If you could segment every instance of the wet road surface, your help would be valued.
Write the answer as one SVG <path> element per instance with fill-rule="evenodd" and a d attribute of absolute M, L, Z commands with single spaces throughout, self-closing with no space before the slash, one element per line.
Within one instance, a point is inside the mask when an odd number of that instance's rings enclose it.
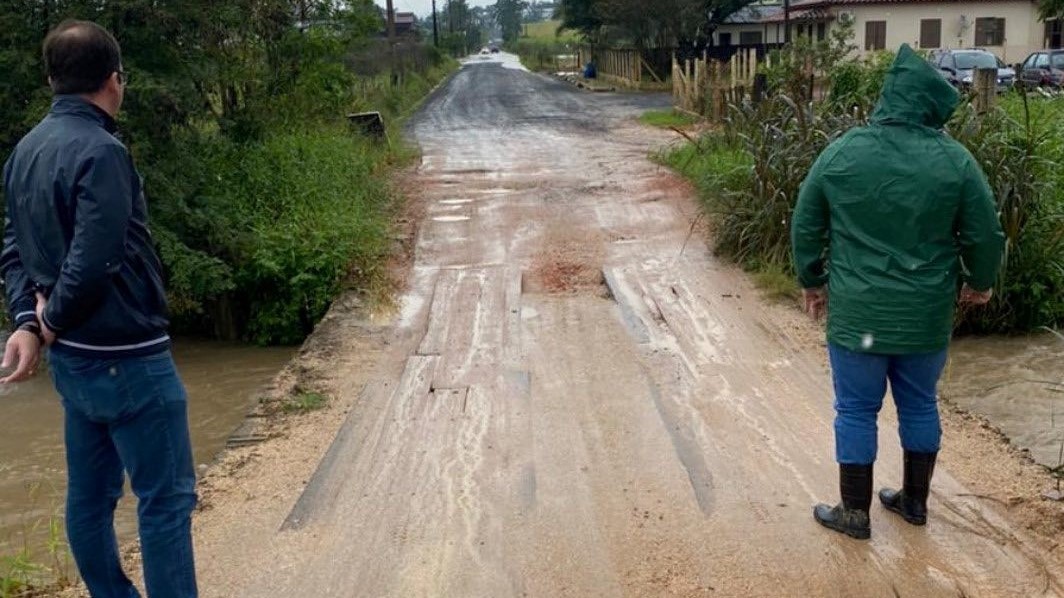
<path fill-rule="evenodd" d="M 810 517 L 813 503 L 837 499 L 836 467 L 832 460 L 831 395 L 826 369 L 787 325 L 787 311 L 764 306 L 740 273 L 715 261 L 697 235 L 681 254 L 695 211 L 689 188 L 647 159 L 669 137 L 642 127 L 633 118 L 665 98 L 587 94 L 521 70 L 506 59 L 469 65 L 429 100 L 411 127 L 424 156 L 416 178 L 428 209 L 418 235 L 415 265 L 389 340 L 388 376 L 366 381 L 342 429 L 298 500 L 285 505 L 283 517 L 258 516 L 270 528 L 259 542 L 233 522 L 234 542 L 213 538 L 203 565 L 204 596 L 274 597 L 279 596 L 1041 596 L 1061 593 L 1061 572 L 1044 562 L 1035 544 L 941 469 L 936 478 L 930 525 L 918 530 L 873 506 L 873 540 L 864 544 L 820 529 Z M 877 484 L 898 483 L 900 458 L 889 407 L 884 413 Z"/>

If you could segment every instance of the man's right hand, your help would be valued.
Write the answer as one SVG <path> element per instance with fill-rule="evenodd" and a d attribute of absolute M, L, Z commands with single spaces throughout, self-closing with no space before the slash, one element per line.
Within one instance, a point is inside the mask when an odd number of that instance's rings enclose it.
<path fill-rule="evenodd" d="M 803 301 L 805 311 L 815 320 L 819 320 L 827 311 L 827 291 L 825 287 L 819 287 L 821 288 L 803 289 Z"/>
<path fill-rule="evenodd" d="M 959 301 L 962 306 L 982 306 L 988 304 L 993 295 L 993 289 L 989 289 L 985 291 L 976 291 L 964 283 L 960 293 Z"/>
<path fill-rule="evenodd" d="M 45 322 L 43 315 L 47 305 L 47 299 L 42 293 L 38 292 L 36 295 L 37 303 L 36 310 L 43 340 L 46 346 L 51 346 L 56 341 L 56 334 L 49 328 Z"/>
<path fill-rule="evenodd" d="M 1 367 L 7 369 L 14 366 L 15 370 L 8 376 L 0 380 L 0 384 L 7 384 L 21 382 L 30 378 L 35 374 L 40 362 L 41 350 L 41 341 L 35 333 L 25 330 L 17 330 L 8 338 Z"/>

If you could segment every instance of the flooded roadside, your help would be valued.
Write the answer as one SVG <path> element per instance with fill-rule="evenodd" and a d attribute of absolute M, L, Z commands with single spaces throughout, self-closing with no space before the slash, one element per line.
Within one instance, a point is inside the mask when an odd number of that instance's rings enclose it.
<path fill-rule="evenodd" d="M 39 539 L 45 537 L 47 524 L 50 517 L 60 512 L 65 489 L 65 465 L 62 437 L 62 411 L 49 377 L 43 372 L 39 376 L 0 395 L 0 421 L 5 425 L 0 440 L 0 556 L 20 549 L 27 536 Z M 175 358 L 189 394 L 190 423 L 196 463 L 207 463 L 222 449 L 230 433 L 237 427 L 262 388 L 269 383 L 295 351 L 290 348 L 263 348 L 194 340 L 180 340 L 175 343 Z M 122 538 L 132 537 L 136 531 L 134 505 L 127 497 L 120 507 L 116 525 Z"/>
<path fill-rule="evenodd" d="M 1064 340 L 1048 333 L 1034 336 L 1009 338 L 999 337 L 962 339 L 954 343 L 949 364 L 943 377 L 942 394 L 961 408 L 985 417 L 992 424 L 997 427 L 1019 448 L 1028 450 L 1037 463 L 1052 467 L 1058 466 L 1064 435 Z"/>

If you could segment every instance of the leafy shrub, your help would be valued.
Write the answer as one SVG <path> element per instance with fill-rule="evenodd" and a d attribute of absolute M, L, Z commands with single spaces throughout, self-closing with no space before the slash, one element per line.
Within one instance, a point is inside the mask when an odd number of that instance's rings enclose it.
<path fill-rule="evenodd" d="M 277 134 L 257 144 L 216 143 L 208 160 L 208 170 L 217 175 L 201 200 L 203 209 L 212 215 L 214 226 L 206 231 L 208 244 L 232 267 L 232 296 L 247 318 L 238 325 L 251 340 L 262 344 L 299 342 L 322 317 L 350 272 L 362 277 L 373 276 L 386 247 L 390 198 L 386 182 L 379 169 L 385 158 L 384 150 L 343 130 L 313 129 L 307 131 Z"/>
<path fill-rule="evenodd" d="M 1037 103 L 1033 110 L 1027 98 L 1017 95 L 1006 99 L 1001 107 L 982 117 L 977 116 L 969 106 L 964 107 L 950 126 L 951 133 L 970 150 L 982 167 L 995 194 L 1003 230 L 1006 236 L 1006 256 L 996 295 L 986 308 L 964 312 L 959 322 L 961 329 L 978 333 L 1031 330 L 1040 326 L 1064 326 L 1064 193 L 1059 165 L 1064 158 L 1064 125 L 1060 120 L 1064 113 L 1064 105 L 1059 101 Z"/>

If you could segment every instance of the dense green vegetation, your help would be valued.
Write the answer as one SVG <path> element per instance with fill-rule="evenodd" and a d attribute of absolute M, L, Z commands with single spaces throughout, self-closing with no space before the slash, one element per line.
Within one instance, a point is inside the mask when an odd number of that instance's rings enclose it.
<path fill-rule="evenodd" d="M 817 75 L 825 96 L 814 101 L 806 66 L 816 61 L 793 55 L 780 57 L 769 77 L 776 95 L 758 105 L 732 106 L 723 125 L 704 134 L 696 143 L 684 144 L 662 155 L 663 160 L 696 182 L 713 223 L 713 235 L 717 252 L 775 280 L 779 271 L 792 272 L 789 238 L 790 220 L 799 187 L 815 158 L 828 144 L 850 128 L 864 123 L 877 98 L 891 55 L 874 56 L 866 60 L 839 59 L 823 64 Z M 985 309 L 965 311 L 957 316 L 960 331 L 980 333 L 1026 331 L 1042 326 L 1064 326 L 1064 175 L 1059 166 L 1064 160 L 1064 99 L 1029 99 L 1019 93 L 1008 94 L 991 113 L 980 116 L 965 102 L 949 125 L 949 132 L 970 150 L 982 166 L 997 197 L 1000 217 L 1008 239 L 1006 262 L 992 303 Z M 819 52 L 822 57 L 831 48 L 797 44 L 791 52 Z M 801 65 L 789 72 L 786 64 Z"/>
<path fill-rule="evenodd" d="M 594 45 L 621 45 L 639 48 L 678 48 L 682 54 L 690 48 L 707 46 L 714 29 L 736 11 L 749 4 L 752 0 L 656 0 L 651 4 L 643 0 L 559 0 L 556 17 L 561 21 L 563 28 L 580 33 L 585 40 Z"/>
<path fill-rule="evenodd" d="M 381 9 L 370 0 L 32 0 L 0 6 L 0 72 L 0 153 L 4 158 L 20 137 L 46 112 L 50 100 L 39 57 L 44 33 L 67 17 L 95 20 L 113 31 L 123 46 L 125 69 L 133 75 L 119 127 L 145 179 L 154 231 L 167 276 L 176 330 L 270 343 L 298 343 L 312 328 L 346 280 L 365 287 L 378 274 L 387 243 L 390 211 L 394 203 L 388 182 L 390 169 L 403 157 L 397 140 L 377 142 L 351 131 L 345 117 L 348 112 L 379 109 L 389 125 L 406 113 L 450 70 L 452 63 L 431 47 L 409 39 L 393 45 L 381 37 L 385 28 Z"/>

